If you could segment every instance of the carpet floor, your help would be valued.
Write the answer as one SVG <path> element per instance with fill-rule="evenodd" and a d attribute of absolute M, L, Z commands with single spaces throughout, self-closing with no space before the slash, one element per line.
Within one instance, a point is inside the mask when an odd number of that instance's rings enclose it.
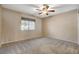
<path fill-rule="evenodd" d="M 6 44 L 3 45 L 0 49 L 0 54 L 78 54 L 79 52 L 79 46 L 78 45 L 74 43 L 61 40 L 54 39 L 48 38 L 39 38 L 37 39 L 32 39 L 27 41 L 27 40 L 17 42 Z"/>

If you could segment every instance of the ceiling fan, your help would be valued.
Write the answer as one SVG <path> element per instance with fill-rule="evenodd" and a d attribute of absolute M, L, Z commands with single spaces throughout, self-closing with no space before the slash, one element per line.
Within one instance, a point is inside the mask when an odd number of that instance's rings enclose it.
<path fill-rule="evenodd" d="M 42 8 L 37 9 L 35 9 L 39 11 L 39 14 L 44 14 L 48 15 L 48 12 L 55 12 L 55 10 L 49 8 L 50 6 L 46 4 L 44 4 L 40 7 Z"/>

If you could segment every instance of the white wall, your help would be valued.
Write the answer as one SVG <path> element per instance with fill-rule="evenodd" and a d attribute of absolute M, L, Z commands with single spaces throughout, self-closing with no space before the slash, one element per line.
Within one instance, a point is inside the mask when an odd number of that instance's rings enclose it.
<path fill-rule="evenodd" d="M 3 21 L 2 26 L 3 30 L 2 35 L 3 39 L 2 42 L 3 44 L 6 43 L 17 41 L 31 39 L 32 38 L 41 37 L 42 35 L 42 31 L 41 27 L 42 27 L 41 23 L 41 19 L 37 18 L 36 17 L 25 14 L 17 12 L 11 10 L 5 9 L 3 7 L 2 11 L 3 13 L 2 17 L 3 15 Z M 21 23 L 20 25 L 21 21 L 21 16 L 29 18 L 32 18 L 36 20 L 36 30 L 32 31 L 27 32 L 29 31 L 21 31 L 20 28 Z"/>
<path fill-rule="evenodd" d="M 66 41 L 68 41 L 72 42 L 77 43 L 77 12 L 78 11 L 75 10 L 71 11 L 60 14 L 47 18 L 43 19 L 43 30 L 44 36 L 48 36 L 49 37 L 58 39 Z"/>

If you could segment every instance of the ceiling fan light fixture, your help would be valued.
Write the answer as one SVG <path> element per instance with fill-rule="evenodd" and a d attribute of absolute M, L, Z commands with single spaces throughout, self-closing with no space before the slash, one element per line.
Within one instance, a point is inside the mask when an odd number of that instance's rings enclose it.
<path fill-rule="evenodd" d="M 51 9 L 49 9 L 49 5 L 45 4 L 44 4 L 39 8 L 41 9 L 36 9 L 41 12 L 38 14 L 44 14 L 48 15 L 48 12 L 55 12 L 55 10 Z"/>

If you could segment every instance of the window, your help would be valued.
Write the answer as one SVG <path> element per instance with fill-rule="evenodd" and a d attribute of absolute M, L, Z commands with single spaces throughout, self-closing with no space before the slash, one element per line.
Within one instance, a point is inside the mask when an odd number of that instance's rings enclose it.
<path fill-rule="evenodd" d="M 30 19 L 22 17 L 21 20 L 22 18 L 21 23 L 21 30 L 35 30 L 35 20 L 34 19 Z"/>

